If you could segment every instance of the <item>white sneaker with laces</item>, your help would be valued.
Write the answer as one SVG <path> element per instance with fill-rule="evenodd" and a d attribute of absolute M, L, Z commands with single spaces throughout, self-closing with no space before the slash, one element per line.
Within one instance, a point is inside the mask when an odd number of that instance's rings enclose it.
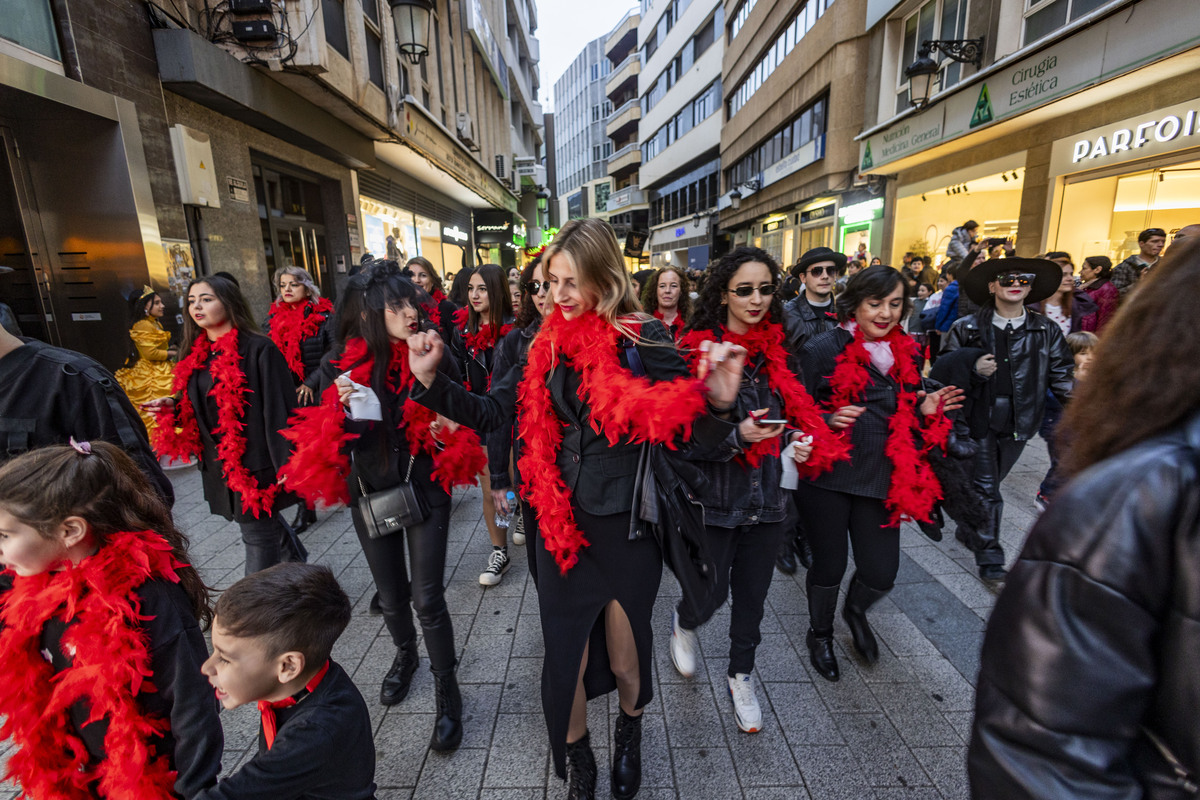
<path fill-rule="evenodd" d="M 736 722 L 741 731 L 749 733 L 756 733 L 762 728 L 762 713 L 750 674 L 739 673 L 732 677 L 727 678 L 730 695 L 734 705 Z"/>
<path fill-rule="evenodd" d="M 505 571 L 510 567 L 510 561 L 506 549 L 494 547 L 485 570 L 480 574 L 479 579 L 480 584 L 486 586 L 493 586 L 499 584 Z"/>
<path fill-rule="evenodd" d="M 519 502 L 514 512 L 515 519 L 511 527 L 512 533 L 512 541 L 514 545 L 522 546 L 526 544 L 526 535 L 524 529 L 524 520 Z"/>
<path fill-rule="evenodd" d="M 670 647 L 671 659 L 678 673 L 685 678 L 692 678 L 696 670 L 696 660 L 699 647 L 698 638 L 695 632 L 680 626 L 678 612 L 677 610 L 673 612 L 673 626 Z"/>

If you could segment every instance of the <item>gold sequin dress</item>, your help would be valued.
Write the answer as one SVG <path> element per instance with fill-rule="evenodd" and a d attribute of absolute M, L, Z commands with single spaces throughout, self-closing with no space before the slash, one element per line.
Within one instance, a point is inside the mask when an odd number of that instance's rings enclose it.
<path fill-rule="evenodd" d="M 135 323 L 130 330 L 130 336 L 138 351 L 139 359 L 134 366 L 118 370 L 114 375 L 142 418 L 148 433 L 153 430 L 155 423 L 153 414 L 139 408 L 141 403 L 172 394 L 172 387 L 174 362 L 169 359 L 168 352 L 170 333 L 164 330 L 158 321 L 148 317 Z"/>

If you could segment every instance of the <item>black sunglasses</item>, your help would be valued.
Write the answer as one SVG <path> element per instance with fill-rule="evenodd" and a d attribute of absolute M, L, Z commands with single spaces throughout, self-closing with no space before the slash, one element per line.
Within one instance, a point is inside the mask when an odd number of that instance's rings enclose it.
<path fill-rule="evenodd" d="M 524 287 L 527 293 L 537 295 L 544 289 L 548 292 L 550 287 L 549 281 L 531 281 L 524 284 Z"/>
<path fill-rule="evenodd" d="M 757 291 L 763 296 L 769 297 L 775 293 L 778 287 L 774 284 L 764 284 L 757 287 L 742 285 L 727 291 L 732 293 L 739 297 L 748 297 L 756 291 Z"/>
<path fill-rule="evenodd" d="M 1005 287 L 1011 287 L 1015 285 L 1028 286 L 1032 284 L 1037 275 L 1026 273 L 1009 273 L 998 276 L 997 281 L 1000 286 Z"/>
<path fill-rule="evenodd" d="M 818 277 L 827 274 L 832 276 L 837 275 L 840 271 L 836 266 L 814 266 L 807 269 L 806 274 Z"/>

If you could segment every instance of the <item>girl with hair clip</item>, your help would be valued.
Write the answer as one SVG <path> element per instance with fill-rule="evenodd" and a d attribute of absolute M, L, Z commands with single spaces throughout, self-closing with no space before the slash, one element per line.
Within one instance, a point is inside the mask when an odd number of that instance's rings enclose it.
<path fill-rule="evenodd" d="M 130 296 L 130 310 L 133 323 L 130 332 L 132 347 L 124 368 L 117 371 L 114 376 L 131 402 L 138 410 L 148 432 L 153 432 L 155 425 L 154 415 L 139 405 L 171 392 L 175 350 L 170 345 L 171 334 L 162 328 L 161 319 L 166 311 L 162 297 L 147 285 L 142 290 Z"/>
<path fill-rule="evenodd" d="M 278 271 L 276 279 L 279 296 L 271 306 L 263 329 L 283 354 L 294 377 L 298 404 L 310 405 L 320 388 L 319 366 L 322 358 L 332 345 L 332 334 L 328 323 L 333 311 L 333 304 L 322 295 L 309 273 L 301 267 L 289 266 Z"/>
<path fill-rule="evenodd" d="M 458 309 L 447 297 L 444 291 L 442 281 L 430 261 L 419 255 L 407 261 L 405 268 L 411 274 L 411 281 L 429 297 L 422 307 L 426 317 L 438 330 L 444 341 L 453 341 L 455 326 L 455 315 Z"/>
<path fill-rule="evenodd" d="M 641 712 L 651 699 L 652 611 L 662 573 L 662 556 L 654 538 L 630 537 L 631 509 L 642 441 L 686 449 L 717 449 L 733 430 L 732 414 L 741 379 L 745 351 L 733 344 L 704 342 L 698 379 L 690 373 L 662 323 L 640 312 L 613 229 L 597 218 L 568 221 L 543 255 L 551 308 L 529 350 L 526 365 L 497 378 L 487 395 L 477 396 L 436 370 L 445 350 L 439 338 L 421 333 L 410 339 L 409 358 L 417 382 L 413 399 L 457 421 L 490 432 L 511 423 L 517 410 L 523 448 L 517 463 L 523 480 L 522 495 L 536 511 L 539 533 L 536 542 L 538 600 L 546 649 L 542 677 L 542 697 L 556 774 L 568 778 L 570 798 L 595 797 L 596 767 L 587 727 L 587 699 L 618 690 L 620 710 L 614 737 L 612 776 L 613 797 L 632 798 L 641 781 Z"/>
<path fill-rule="evenodd" d="M 641 301 L 644 311 L 664 323 L 676 341 L 680 339 L 692 313 L 692 300 L 690 294 L 690 283 L 686 273 L 682 268 L 675 266 L 668 266 L 657 271 L 648 279 L 641 293 Z"/>
<path fill-rule="evenodd" d="M 539 255 L 520 272 L 521 303 L 513 329 L 498 344 L 492 376 L 493 381 L 501 378 L 514 368 L 524 369 L 531 343 L 540 329 L 542 320 L 550 310 L 548 295 L 549 288 L 542 267 L 542 256 Z M 518 512 L 513 530 L 513 544 L 525 545 L 527 534 L 536 534 L 536 521 L 528 504 L 517 504 L 517 508 L 512 508 L 508 496 L 514 486 L 514 477 L 520 483 L 515 467 L 518 454 L 514 445 L 520 441 L 515 417 L 511 426 L 505 426 L 487 435 L 487 446 L 491 491 L 494 507 L 505 516 Z M 529 571 L 536 582 L 536 559 L 528 557 Z"/>
<path fill-rule="evenodd" d="M 512 329 L 511 301 L 504 269 L 494 264 L 481 265 L 470 277 L 468 285 L 468 307 L 460 310 L 456 319 L 458 335 L 450 341 L 452 351 L 463 372 L 465 384 L 473 393 L 483 395 L 490 385 L 497 343 Z M 489 473 L 484 471 L 479 476 L 483 490 L 483 515 L 493 547 L 487 565 L 479 577 L 480 585 L 491 586 L 499 584 L 510 565 L 507 544 L 507 528 L 498 524 Z M 482 436 L 482 445 L 486 456 L 487 437 Z"/>
<path fill-rule="evenodd" d="M 785 536 L 787 495 L 781 486 L 782 464 L 780 457 L 791 459 L 802 474 L 816 476 L 850 454 L 846 445 L 828 428 L 822 415 L 790 367 L 785 341 L 783 306 L 777 291 L 780 284 L 779 268 L 771 255 L 759 248 L 739 247 L 723 257 L 710 273 L 689 327 L 679 344 L 685 358 L 697 359 L 704 340 L 734 343 L 748 351 L 733 416 L 739 425 L 716 456 L 698 461 L 711 489 L 705 504 L 706 540 L 716 565 L 716 590 L 702 603 L 685 598 L 676 605 L 670 651 L 675 669 L 686 678 L 694 677 L 699 645 L 696 630 L 732 595 L 727 681 L 738 727 L 749 734 L 760 730 L 764 722 L 752 678 L 765 602 L 778 552 Z"/>
<path fill-rule="evenodd" d="M 6 721 L 2 732 L 16 747 L 8 756 L 7 777 L 18 782 L 23 796 L 79 800 L 97 797 L 190 798 L 216 783 L 224 745 L 217 702 L 200 669 L 208 654 L 200 626 L 212 622 L 207 590 L 188 558 L 186 537 L 175 527 L 169 511 L 131 459 L 120 448 L 103 441 L 76 443 L 53 445 L 28 452 L 0 466 L 0 563 L 15 578 L 0 607 L 0 713 Z"/>
<path fill-rule="evenodd" d="M 805 518 L 814 558 L 806 577 L 810 624 L 806 639 L 813 667 L 825 680 L 837 681 L 840 673 L 833 647 L 833 623 L 840 586 L 852 544 L 856 568 L 842 611 L 856 649 L 869 665 L 878 660 L 878 647 L 865 613 L 892 589 L 899 566 L 899 527 L 902 520 L 928 521 L 943 492 L 926 456 L 932 447 L 945 447 L 952 425 L 946 414 L 961 407 L 962 391 L 950 385 L 927 394 L 922 385 L 920 348 L 901 328 L 909 309 L 908 285 L 901 273 L 887 266 L 874 266 L 853 276 L 835 302 L 840 325 L 809 340 L 800 353 L 802 372 L 810 395 L 828 410 L 828 423 L 850 447 L 850 459 L 835 464 L 830 472 L 799 482 L 795 498 Z"/>
<path fill-rule="evenodd" d="M 383 619 L 396 647 L 396 656 L 382 683 L 379 702 L 388 707 L 404 700 L 419 662 L 412 610 L 417 612 L 435 682 L 436 716 L 430 747 L 438 751 L 454 750 L 461 740 L 462 703 L 455 677 L 455 642 L 443 584 L 452 487 L 471 484 L 486 463 L 474 431 L 451 425 L 435 426 L 436 414 L 410 400 L 413 377 L 409 369 L 407 341 L 419 331 L 421 304 L 428 297 L 403 276 L 396 261 L 376 262 L 367 273 L 357 333 L 346 341 L 337 367 L 341 374 L 323 396 L 319 406 L 299 409 L 283 436 L 295 444 L 295 453 L 280 474 L 286 486 L 311 504 L 347 504 L 378 593 Z M 408 479 L 428 510 L 424 521 L 401 532 L 379 537 L 368 529 L 358 507 L 358 498 L 395 487 Z M 356 419 L 351 411 L 352 395 L 370 392 L 380 401 L 376 419 Z M 451 358 L 436 366 L 458 381 L 458 371 Z"/>
<path fill-rule="evenodd" d="M 187 290 L 188 313 L 185 319 L 179 362 L 174 372 L 173 396 L 156 399 L 142 407 L 155 409 L 159 420 L 153 443 L 161 456 L 182 460 L 198 457 L 205 497 L 212 513 L 238 522 L 246 552 L 245 574 L 256 572 L 284 560 L 304 560 L 281 517 L 282 509 L 296 502 L 278 486 L 277 474 L 291 451 L 281 432 L 297 402 L 291 373 L 280 350 L 257 330 L 238 285 L 226 278 L 214 275 L 192 281 Z"/>

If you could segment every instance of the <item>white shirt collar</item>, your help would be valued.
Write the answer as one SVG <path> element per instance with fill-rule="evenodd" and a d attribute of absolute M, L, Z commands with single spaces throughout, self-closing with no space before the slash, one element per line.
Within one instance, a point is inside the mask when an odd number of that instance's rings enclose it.
<path fill-rule="evenodd" d="M 999 329 L 1005 329 L 1010 323 L 1014 330 L 1024 326 L 1027 319 L 1027 313 L 1023 307 L 1020 317 L 1010 319 L 1001 317 L 997 314 L 993 314 L 992 319 L 992 324 Z"/>

